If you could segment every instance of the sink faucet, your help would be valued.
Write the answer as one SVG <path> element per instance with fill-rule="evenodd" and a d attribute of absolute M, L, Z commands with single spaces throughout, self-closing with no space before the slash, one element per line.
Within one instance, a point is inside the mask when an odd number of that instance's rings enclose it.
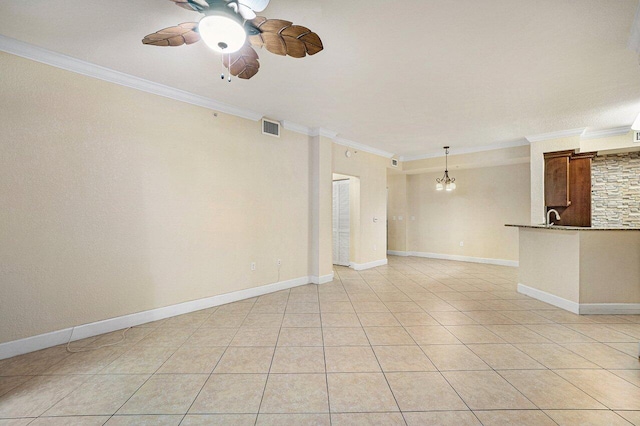
<path fill-rule="evenodd" d="M 545 226 L 548 227 L 549 227 L 555 224 L 552 222 L 550 222 L 550 216 L 552 212 L 555 214 L 555 219 L 557 220 L 561 220 L 561 218 L 558 212 L 554 209 L 549 209 L 546 215 L 546 221 Z"/>

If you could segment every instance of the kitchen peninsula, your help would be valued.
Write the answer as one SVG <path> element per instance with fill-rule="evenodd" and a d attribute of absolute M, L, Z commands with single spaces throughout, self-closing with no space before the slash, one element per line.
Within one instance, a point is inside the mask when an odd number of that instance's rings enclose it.
<path fill-rule="evenodd" d="M 640 314 L 640 228 L 628 227 L 587 227 L 528 225 L 505 225 L 519 228 L 519 269 L 518 292 L 577 314 Z"/>

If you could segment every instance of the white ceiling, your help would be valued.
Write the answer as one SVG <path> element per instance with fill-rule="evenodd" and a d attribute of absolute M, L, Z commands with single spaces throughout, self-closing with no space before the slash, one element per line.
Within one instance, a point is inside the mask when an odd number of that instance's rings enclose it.
<path fill-rule="evenodd" d="M 284 18 L 309 27 L 321 36 L 326 49 L 317 55 L 301 59 L 279 56 L 260 50 L 261 71 L 249 81 L 235 79 L 231 84 L 220 80 L 220 58 L 202 43 L 172 49 L 141 45 L 144 36 L 164 27 L 199 19 L 199 14 L 178 8 L 168 0 L 100 1 L 72 0 L 6 0 L 0 3 L 0 33 L 56 52 L 253 111 L 258 111 L 271 118 L 332 130 L 344 138 L 406 157 L 441 151 L 443 145 L 452 145 L 452 152 L 490 145 L 509 144 L 531 135 L 578 128 L 602 129 L 630 125 L 640 111 L 640 68 L 637 55 L 626 48 L 638 0 L 413 0 L 403 1 L 273 0 L 262 15 L 272 18 Z"/>

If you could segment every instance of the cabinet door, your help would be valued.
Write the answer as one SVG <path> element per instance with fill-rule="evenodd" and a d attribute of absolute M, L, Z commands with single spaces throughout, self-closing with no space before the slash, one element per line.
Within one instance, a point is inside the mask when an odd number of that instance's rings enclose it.
<path fill-rule="evenodd" d="M 562 157 L 545 158 L 545 205 L 549 207 L 565 207 L 570 205 L 569 176 L 569 156 L 560 156 Z"/>

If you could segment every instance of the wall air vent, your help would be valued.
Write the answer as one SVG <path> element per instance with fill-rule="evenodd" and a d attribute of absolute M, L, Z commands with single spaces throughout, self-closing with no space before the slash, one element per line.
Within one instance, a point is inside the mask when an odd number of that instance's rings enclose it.
<path fill-rule="evenodd" d="M 394 158 L 393 159 L 392 157 L 391 162 L 392 167 L 398 167 L 398 159 Z"/>
<path fill-rule="evenodd" d="M 640 144 L 640 131 L 635 130 L 633 133 L 634 138 L 633 142 L 637 144 Z"/>
<path fill-rule="evenodd" d="M 263 134 L 275 137 L 280 137 L 280 124 L 279 122 L 266 119 L 262 118 L 262 132 Z"/>

